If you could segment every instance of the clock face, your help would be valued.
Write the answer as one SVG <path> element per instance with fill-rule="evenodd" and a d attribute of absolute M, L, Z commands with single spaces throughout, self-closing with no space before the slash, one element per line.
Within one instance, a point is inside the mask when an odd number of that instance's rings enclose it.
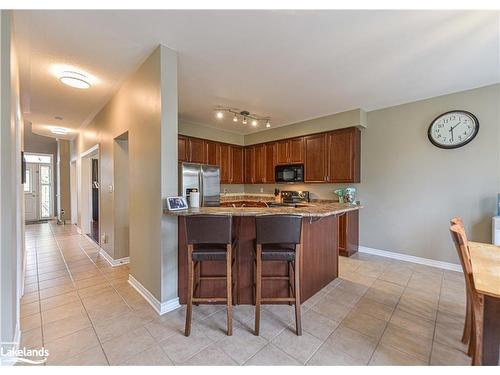
<path fill-rule="evenodd" d="M 429 127 L 428 132 L 429 139 L 435 146 L 448 149 L 461 147 L 470 142 L 477 135 L 479 128 L 479 123 L 476 117 L 472 113 L 465 111 L 451 111 L 441 115 L 434 120 Z"/>

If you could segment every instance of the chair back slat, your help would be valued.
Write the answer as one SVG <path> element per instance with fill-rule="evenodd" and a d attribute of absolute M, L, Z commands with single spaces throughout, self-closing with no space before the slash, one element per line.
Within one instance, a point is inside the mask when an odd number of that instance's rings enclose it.
<path fill-rule="evenodd" d="M 455 246 L 461 262 L 467 285 L 467 288 L 470 288 L 472 292 L 475 290 L 472 272 L 472 266 L 470 253 L 469 249 L 468 242 L 463 225 L 457 224 L 452 224 L 450 230 L 451 236 L 455 244 Z"/>

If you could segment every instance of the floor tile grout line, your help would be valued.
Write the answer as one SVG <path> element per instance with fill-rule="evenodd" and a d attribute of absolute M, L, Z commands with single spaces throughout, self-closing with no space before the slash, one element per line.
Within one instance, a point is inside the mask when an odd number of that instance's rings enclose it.
<path fill-rule="evenodd" d="M 443 285 L 443 282 L 444 274 L 441 279 L 441 282 L 439 295 L 438 299 L 436 316 L 433 333 L 432 337 L 431 348 L 429 355 L 429 359 L 428 363 L 430 364 L 431 360 L 432 360 L 432 356 L 434 345 L 435 339 L 436 339 L 435 335 L 436 335 L 437 320 L 439 312 L 439 307 L 441 298 L 441 294 Z"/>
<path fill-rule="evenodd" d="M 84 310 L 91 325 L 93 331 L 98 341 L 104 356 L 109 366 L 110 363 L 102 345 L 101 341 L 98 336 L 93 323 L 80 295 L 77 288 L 76 289 L 76 284 L 70 271 L 69 267 L 67 263 L 56 236 L 55 235 L 52 229 L 49 224 L 49 227 L 53 235 L 56 242 L 56 245 L 62 257 L 68 273 L 79 298 Z M 82 330 L 85 329 L 84 327 Z"/>

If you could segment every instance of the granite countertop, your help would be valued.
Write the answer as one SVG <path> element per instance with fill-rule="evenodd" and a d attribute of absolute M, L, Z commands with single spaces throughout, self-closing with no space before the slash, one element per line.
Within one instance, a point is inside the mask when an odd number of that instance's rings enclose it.
<path fill-rule="evenodd" d="M 341 214 L 347 212 L 361 209 L 364 206 L 345 203 L 314 203 L 302 204 L 297 207 L 285 207 L 281 206 L 275 207 L 211 207 L 191 208 L 186 210 L 174 211 L 164 210 L 164 214 L 172 216 L 185 216 L 201 214 L 214 215 L 249 216 L 254 216 L 280 214 L 293 214 L 305 217 L 323 217 Z"/>

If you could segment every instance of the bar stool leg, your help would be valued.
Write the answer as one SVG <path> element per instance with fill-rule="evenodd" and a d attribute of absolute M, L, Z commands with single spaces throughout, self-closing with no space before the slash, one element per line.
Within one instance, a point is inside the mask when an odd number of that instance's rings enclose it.
<path fill-rule="evenodd" d="M 255 313 L 255 335 L 259 336 L 260 324 L 260 310 L 261 298 L 262 276 L 262 261 L 261 257 L 262 253 L 262 246 L 259 244 L 257 244 L 256 249 L 256 289 L 255 308 L 256 306 Z"/>
<path fill-rule="evenodd" d="M 189 336 L 190 334 L 192 318 L 193 291 L 194 277 L 194 265 L 192 257 L 193 253 L 193 245 L 188 245 L 188 296 L 186 316 L 185 329 L 185 336 Z"/>
<path fill-rule="evenodd" d="M 299 268 L 300 260 L 300 245 L 296 245 L 296 249 L 295 253 L 296 253 L 294 264 L 294 281 L 295 303 L 296 329 L 296 333 L 299 337 L 302 335 L 301 316 L 301 312 L 300 289 L 300 272 Z"/>
<path fill-rule="evenodd" d="M 227 298 L 227 335 L 230 336 L 232 335 L 232 246 L 227 244 L 226 265 L 226 276 Z"/>

